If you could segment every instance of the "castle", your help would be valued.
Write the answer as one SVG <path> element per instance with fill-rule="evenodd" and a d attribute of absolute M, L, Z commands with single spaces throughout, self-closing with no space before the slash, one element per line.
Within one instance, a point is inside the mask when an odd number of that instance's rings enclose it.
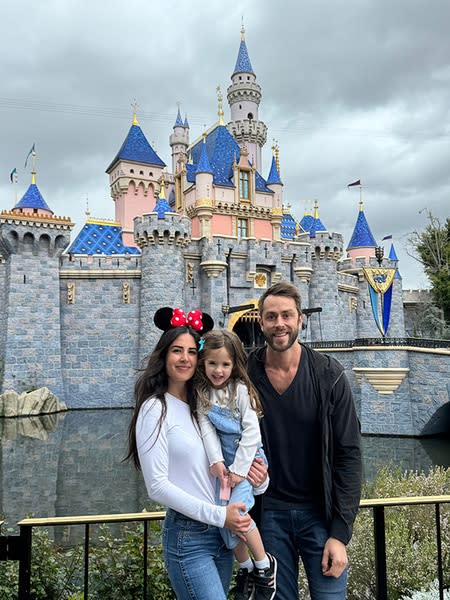
<path fill-rule="evenodd" d="M 46 385 L 71 408 L 131 406 L 135 372 L 160 335 L 152 323 L 155 310 L 161 306 L 181 307 L 187 310 L 199 307 L 213 316 L 216 325 L 235 330 L 247 347 L 261 341 L 254 305 L 263 291 L 275 281 L 290 280 L 300 289 L 306 316 L 303 338 L 311 342 L 342 341 L 379 338 L 386 342 L 381 349 L 365 348 L 330 349 L 345 366 L 355 394 L 364 432 L 420 435 L 439 432 L 442 427 L 433 417 L 448 403 L 448 352 L 424 353 L 406 347 L 390 348 L 388 338 L 406 338 L 402 286 L 394 245 L 384 258 L 370 230 L 361 201 L 352 237 L 346 248 L 342 236 L 323 226 L 317 205 L 297 223 L 284 196 L 278 148 L 274 146 L 271 167 L 266 177 L 261 173 L 263 148 L 267 137 L 267 125 L 258 118 L 262 91 L 252 67 L 242 29 L 238 55 L 227 92 L 231 119 L 225 124 L 222 94 L 218 88 L 218 121 L 191 142 L 189 122 L 178 113 L 169 139 L 172 163 L 169 169 L 148 142 L 135 114 L 124 143 L 106 170 L 115 207 L 115 222 L 88 217 L 79 235 L 71 242 L 71 218 L 56 216 L 40 193 L 33 168 L 31 185 L 15 207 L 0 212 L 0 380 L 2 390 Z M 390 277 L 389 287 L 377 295 L 368 283 L 375 272 L 375 279 Z M 373 306 L 384 294 L 385 304 L 381 311 Z"/>

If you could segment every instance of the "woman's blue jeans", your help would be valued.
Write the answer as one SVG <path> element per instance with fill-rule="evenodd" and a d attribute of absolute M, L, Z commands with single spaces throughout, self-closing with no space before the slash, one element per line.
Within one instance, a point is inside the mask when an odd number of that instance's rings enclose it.
<path fill-rule="evenodd" d="M 232 552 L 226 548 L 218 528 L 188 518 L 174 510 L 168 509 L 166 515 L 163 528 L 163 550 L 165 563 L 172 586 L 178 600 L 226 600 L 232 574 L 233 560 Z"/>
<path fill-rule="evenodd" d="M 298 584 L 299 566 L 299 557 L 302 560 L 308 580 L 311 600 L 346 600 L 347 570 L 338 578 L 323 576 L 321 566 L 321 562 L 324 546 L 329 536 L 324 520 L 321 515 L 311 508 L 307 508 L 299 510 L 263 510 L 260 529 L 261 534 L 266 550 L 277 558 L 278 563 L 276 600 L 299 600 Z"/>

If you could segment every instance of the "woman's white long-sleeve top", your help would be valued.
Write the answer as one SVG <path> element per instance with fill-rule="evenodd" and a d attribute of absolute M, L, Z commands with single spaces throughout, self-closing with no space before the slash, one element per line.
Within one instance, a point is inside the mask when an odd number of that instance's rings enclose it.
<path fill-rule="evenodd" d="M 150 398 L 142 406 L 137 419 L 136 430 L 137 448 L 141 467 L 149 497 L 160 504 L 173 509 L 186 516 L 204 523 L 220 527 L 224 526 L 226 515 L 226 507 L 214 505 L 214 479 L 209 473 L 209 464 L 198 425 L 192 420 L 189 405 L 166 392 L 167 412 L 160 428 L 158 423 L 162 413 L 162 404 L 158 399 Z"/>

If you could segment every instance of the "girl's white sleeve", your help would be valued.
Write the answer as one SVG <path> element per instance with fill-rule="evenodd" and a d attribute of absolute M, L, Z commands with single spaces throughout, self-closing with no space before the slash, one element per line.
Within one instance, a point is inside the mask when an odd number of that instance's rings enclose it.
<path fill-rule="evenodd" d="M 258 419 L 257 415 L 250 405 L 250 400 L 247 388 L 244 383 L 238 383 L 236 391 L 236 403 L 241 415 L 242 435 L 236 453 L 234 461 L 228 468 L 231 472 L 246 478 L 253 461 L 257 450 L 261 443 L 261 437 Z"/>
<path fill-rule="evenodd" d="M 143 406 L 139 414 L 136 426 L 136 441 L 141 468 L 149 497 L 156 502 L 177 511 L 190 518 L 209 524 L 220 527 L 224 526 L 226 515 L 226 507 L 217 506 L 209 502 L 196 497 L 185 491 L 185 486 L 175 484 L 169 480 L 169 455 L 167 414 L 159 431 L 158 422 L 161 416 L 162 408 L 161 401 L 150 399 Z M 186 472 L 187 488 L 190 484 L 189 477 L 196 476 L 191 472 Z"/>
<path fill-rule="evenodd" d="M 216 429 L 208 417 L 204 413 L 198 412 L 198 419 L 204 445 L 208 458 L 210 466 L 219 462 L 224 462 L 224 460 L 219 437 Z"/>

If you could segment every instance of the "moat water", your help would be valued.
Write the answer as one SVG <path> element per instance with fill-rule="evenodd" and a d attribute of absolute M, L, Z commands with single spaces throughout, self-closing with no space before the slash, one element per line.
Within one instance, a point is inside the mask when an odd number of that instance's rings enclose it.
<path fill-rule="evenodd" d="M 126 448 L 127 429 L 131 414 L 129 409 L 74 411 L 43 417 L 12 419 L 0 419 L 0 514 L 11 527 L 25 516 L 33 515 L 39 517 L 139 512 L 149 505 L 141 474 L 129 463 L 122 462 Z M 428 471 L 434 464 L 450 468 L 450 439 L 424 439 L 363 436 L 364 478 L 371 481 L 383 464 L 399 465 L 403 470 Z"/>

